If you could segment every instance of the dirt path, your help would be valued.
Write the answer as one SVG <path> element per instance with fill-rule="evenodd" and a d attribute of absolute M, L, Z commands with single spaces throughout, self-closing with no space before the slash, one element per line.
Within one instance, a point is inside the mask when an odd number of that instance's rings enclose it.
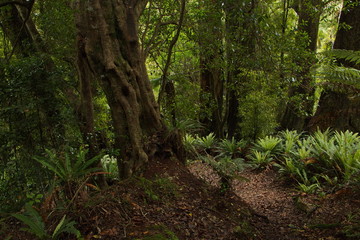
<path fill-rule="evenodd" d="M 347 232 L 344 232 L 344 226 L 350 226 L 349 217 L 351 215 L 359 217 L 360 223 L 359 198 L 359 193 L 355 193 L 346 189 L 321 197 L 317 195 L 310 195 L 302 194 L 280 180 L 278 175 L 275 170 L 267 169 L 262 171 L 246 170 L 239 175 L 249 180 L 243 181 L 235 180 L 233 184 L 233 189 L 236 195 L 237 195 L 252 208 L 255 213 L 253 225 L 261 234 L 258 239 L 277 240 L 305 240 L 360 239 L 346 236 Z M 191 172 L 212 185 L 217 185 L 219 178 L 213 170 L 207 165 L 200 162 L 196 162 L 189 167 Z"/>
<path fill-rule="evenodd" d="M 240 175 L 250 180 L 248 181 L 236 181 L 234 184 L 234 192 L 243 199 L 258 215 L 259 220 L 255 223 L 260 230 L 266 234 L 265 239 L 307 239 L 306 234 L 303 229 L 304 225 L 308 219 L 307 213 L 295 204 L 296 193 L 292 189 L 285 186 L 279 181 L 277 180 L 275 172 L 271 170 L 266 170 L 261 172 L 245 171 Z"/>

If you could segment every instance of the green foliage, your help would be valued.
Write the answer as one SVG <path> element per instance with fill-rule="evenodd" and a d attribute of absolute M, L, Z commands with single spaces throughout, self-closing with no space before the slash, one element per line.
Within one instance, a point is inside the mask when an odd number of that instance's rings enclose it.
<path fill-rule="evenodd" d="M 343 221 L 341 232 L 349 239 L 358 239 L 360 236 L 360 214 L 358 213 L 353 213 L 349 214 L 344 222 Z"/>
<path fill-rule="evenodd" d="M 234 178 L 243 179 L 238 173 L 242 171 L 248 166 L 240 156 L 244 154 L 243 150 L 247 144 L 247 142 L 243 140 L 238 141 L 234 138 L 228 139 L 223 139 L 217 142 L 213 133 L 211 133 L 204 137 L 200 137 L 196 136 L 186 135 L 185 140 L 185 147 L 192 152 L 197 159 L 200 159 L 206 163 L 207 163 L 218 173 L 221 178 L 222 184 L 222 190 L 228 190 L 231 186 L 231 182 Z"/>
<path fill-rule="evenodd" d="M 294 150 L 296 145 L 298 141 L 301 136 L 301 133 L 296 132 L 298 131 L 292 131 L 287 130 L 280 132 L 280 137 L 284 140 L 283 151 L 286 153 L 284 154 L 289 154 Z"/>
<path fill-rule="evenodd" d="M 327 52 L 330 56 L 346 60 L 347 61 L 351 62 L 358 65 L 359 63 L 360 65 L 360 51 L 356 51 L 344 49 L 332 49 L 331 51 Z"/>
<path fill-rule="evenodd" d="M 355 66 L 355 65 L 360 63 L 360 52 L 356 51 L 341 49 L 333 49 L 330 51 L 325 52 L 325 59 L 326 63 L 322 64 L 318 69 L 317 73 L 320 79 L 325 79 L 321 83 L 324 87 L 332 89 L 336 91 L 345 92 L 349 92 L 351 93 L 353 89 L 360 89 L 360 71 L 356 68 L 340 66 L 336 63 L 335 59 L 340 59 Z"/>
<path fill-rule="evenodd" d="M 307 184 L 299 183 L 297 187 L 299 191 L 309 194 L 311 194 L 315 193 L 321 188 L 319 184 L 317 183 L 311 184 Z"/>
<path fill-rule="evenodd" d="M 34 156 L 34 159 L 51 172 L 56 176 L 53 182 L 54 185 L 58 185 L 62 191 L 62 195 L 59 197 L 63 197 L 65 201 L 73 201 L 74 198 L 82 188 L 89 179 L 91 175 L 104 174 L 99 167 L 93 167 L 99 163 L 103 155 L 100 154 L 90 159 L 87 159 L 87 152 L 89 151 L 81 148 L 76 152 L 66 152 L 61 156 L 50 150 L 46 150 L 47 157 Z"/>
<path fill-rule="evenodd" d="M 266 167 L 273 159 L 269 151 L 261 152 L 263 151 L 253 150 L 251 154 L 248 157 L 252 162 L 254 164 L 258 167 L 261 168 Z"/>
<path fill-rule="evenodd" d="M 90 174 L 101 169 L 92 166 L 96 163 L 99 162 L 102 157 L 101 154 L 94 157 L 88 160 L 86 157 L 88 150 L 79 149 L 79 151 L 75 154 L 65 153 L 63 158 L 59 158 L 55 153 L 46 149 L 47 157 L 43 157 L 37 156 L 33 158 L 54 173 L 59 177 L 61 181 L 66 182 L 75 182 L 81 179 Z"/>
<path fill-rule="evenodd" d="M 221 178 L 221 187 L 222 191 L 225 191 L 231 188 L 231 181 L 234 179 L 238 179 L 243 180 L 245 179 L 238 174 L 245 169 L 248 165 L 244 162 L 244 159 L 240 158 L 232 158 L 228 156 L 220 157 L 219 156 L 215 158 L 210 155 L 206 155 L 204 156 L 199 156 L 200 159 L 206 163 L 207 163 L 218 173 Z"/>
<path fill-rule="evenodd" d="M 37 26 L 40 30 L 42 34 L 43 40 L 47 43 L 47 47 L 51 50 L 52 54 L 61 59 L 62 57 L 67 56 L 72 56 L 75 54 L 75 50 L 73 46 L 75 42 L 76 31 L 74 23 L 75 19 L 74 18 L 75 14 L 73 9 L 71 7 L 68 0 L 59 0 L 57 1 L 44 1 L 38 4 L 36 2 L 34 11 Z"/>
<path fill-rule="evenodd" d="M 205 151 L 210 149 L 215 146 L 216 142 L 216 139 L 214 133 L 211 133 L 206 136 L 202 137 L 198 137 L 196 141 L 197 146 L 201 147 L 200 148 L 205 150 Z"/>
<path fill-rule="evenodd" d="M 196 153 L 196 146 L 195 148 L 197 140 L 196 137 L 193 136 L 189 134 L 185 134 L 184 141 L 183 139 L 184 146 L 186 151 L 190 153 Z"/>
<path fill-rule="evenodd" d="M 51 236 L 53 240 L 54 239 L 59 239 L 60 235 L 63 233 L 67 233 L 75 235 L 78 238 L 76 239 L 80 239 L 81 237 L 81 233 L 73 226 L 77 223 L 74 221 L 72 221 L 64 215 L 56 227 Z"/>
<path fill-rule="evenodd" d="M 40 203 L 44 196 L 42 195 L 44 194 L 39 194 L 31 193 L 32 192 L 26 194 L 27 199 L 27 203 L 31 205 L 37 204 Z"/>
<path fill-rule="evenodd" d="M 50 236 L 47 233 L 44 222 L 39 214 L 31 205 L 27 204 L 25 206 L 25 213 L 21 214 L 13 214 L 14 218 L 15 217 L 24 223 L 29 227 L 23 229 L 21 230 L 29 232 L 35 235 L 40 239 L 46 239 Z"/>
<path fill-rule="evenodd" d="M 230 139 L 222 139 L 218 144 L 217 150 L 219 154 L 218 157 L 226 157 L 235 158 L 239 156 L 242 150 L 247 144 L 247 142 L 243 140 L 238 141 L 233 137 Z"/>
<path fill-rule="evenodd" d="M 297 161 L 292 158 L 286 157 L 285 157 L 281 164 L 275 163 L 275 167 L 276 165 L 278 168 L 279 173 L 290 178 L 291 179 L 296 180 L 297 178 L 297 176 L 298 170 L 303 168 L 301 161 Z"/>
<path fill-rule="evenodd" d="M 186 119 L 182 120 L 178 120 L 175 126 L 173 127 L 182 133 L 182 134 L 187 133 L 193 133 L 197 132 L 202 129 L 202 128 L 201 124 L 197 121 L 190 119 Z M 171 127 L 170 130 L 172 130 Z"/>
<path fill-rule="evenodd" d="M 272 136 L 266 136 L 266 137 L 258 139 L 255 144 L 254 149 L 264 152 L 269 152 L 267 153 L 271 156 L 277 155 L 280 152 L 282 148 L 281 144 L 282 140 L 278 137 Z"/>
<path fill-rule="evenodd" d="M 63 233 L 74 234 L 78 239 L 82 238 L 80 232 L 73 226 L 77 223 L 70 220 L 64 215 L 60 221 L 56 226 L 52 234 L 48 234 L 47 229 L 46 231 L 45 225 L 40 215 L 30 204 L 25 204 L 25 212 L 21 214 L 13 214 L 13 216 L 28 226 L 20 230 L 26 231 L 35 235 L 40 239 L 53 239 L 55 240 L 60 238 Z"/>
<path fill-rule="evenodd" d="M 244 162 L 244 159 L 240 158 L 232 158 L 228 156 L 215 158 L 209 156 L 202 159 L 209 164 L 218 172 L 221 177 L 225 177 L 231 179 L 236 177 L 237 173 L 241 172 L 247 166 Z"/>
<path fill-rule="evenodd" d="M 298 183 L 298 189 L 307 193 L 313 193 L 327 187 L 333 189 L 344 184 L 354 183 L 360 180 L 358 176 L 360 172 L 360 138 L 357 133 L 353 133 L 349 131 L 341 132 L 337 131 L 333 132 L 329 130 L 323 131 L 318 130 L 310 136 L 305 136 L 295 131 L 284 131 L 279 133 L 279 137 L 275 137 L 269 136 L 257 141 L 249 156 L 250 160 L 259 167 L 265 167 L 272 161 L 277 160 L 274 164 L 282 175 Z"/>
<path fill-rule="evenodd" d="M 349 131 L 341 132 L 336 131 L 333 137 L 334 141 L 337 146 L 337 149 L 334 155 L 335 166 L 338 171 L 343 175 L 345 181 L 349 181 L 355 173 L 359 172 L 360 168 L 360 138 L 357 133 L 353 133 Z"/>
<path fill-rule="evenodd" d="M 327 80 L 327 82 L 323 83 L 322 84 L 327 88 L 342 92 L 349 92 L 349 87 L 351 91 L 351 87 L 356 89 L 360 89 L 360 81 L 359 83 L 360 75 L 360 71 L 354 68 L 345 67 L 337 66 L 328 66 L 324 65 L 319 69 L 319 73 L 318 74 L 323 78 Z"/>
<path fill-rule="evenodd" d="M 59 80 L 64 72 L 60 69 L 54 68 L 48 69 L 50 56 L 35 53 L 26 57 L 16 56 L 8 63 L 0 62 L 0 168 L 0 201 L 5 204 L 0 205 L 0 211 L 11 212 L 18 211 L 28 200 L 27 194 L 44 194 L 52 176 L 45 168 L 41 168 L 39 163 L 32 158 L 43 153 L 45 148 L 51 148 L 62 149 L 65 143 L 75 142 L 79 143 L 79 132 L 76 127 L 73 113 L 69 109 L 63 95 L 59 94 L 64 84 Z"/>
<path fill-rule="evenodd" d="M 263 137 L 267 135 L 272 133 L 277 125 L 276 118 L 276 99 L 268 93 L 261 91 L 255 90 L 247 94 L 241 105 L 240 112 L 242 120 L 240 124 L 241 131 L 241 135 L 245 138 L 254 140 L 260 137 Z"/>

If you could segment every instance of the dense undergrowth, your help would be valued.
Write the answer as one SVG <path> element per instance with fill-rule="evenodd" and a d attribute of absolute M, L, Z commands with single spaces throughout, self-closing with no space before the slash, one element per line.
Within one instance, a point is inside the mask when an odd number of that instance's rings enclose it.
<path fill-rule="evenodd" d="M 346 187 L 358 187 L 360 180 L 360 137 L 357 133 L 334 131 L 317 131 L 310 135 L 289 130 L 280 132 L 276 135 L 260 138 L 253 143 L 242 140 L 230 139 L 217 139 L 213 133 L 203 137 L 186 134 L 184 138 L 184 143 L 188 152 L 189 161 L 200 160 L 208 164 L 217 172 L 221 179 L 221 189 L 224 193 L 232 188 L 232 179 L 242 179 L 240 172 L 247 168 L 260 169 L 271 168 L 276 169 L 285 180 L 291 183 L 301 192 L 311 194 L 325 195 Z M 115 156 L 102 154 L 86 161 L 87 150 L 81 149 L 76 153 L 59 156 L 48 150 L 45 157 L 38 157 L 34 159 L 55 176 L 49 185 L 47 194 L 34 194 L 30 196 L 25 205 L 25 211 L 11 215 L 27 225 L 21 230 L 29 232 L 41 239 L 57 239 L 64 234 L 71 234 L 78 239 L 83 239 L 80 232 L 76 227 L 76 222 L 66 215 L 66 211 L 71 209 L 75 199 L 86 199 L 90 191 L 99 191 L 99 187 L 89 180 L 94 177 L 104 176 L 109 183 L 117 181 L 117 168 Z M 138 178 L 137 183 L 143 190 L 146 196 L 144 201 L 151 202 L 178 197 L 178 186 L 166 178 L 160 177 L 153 180 Z M 58 222 L 52 226 L 45 226 L 43 213 L 48 211 L 55 206 L 60 211 L 64 213 Z M 93 163 L 101 158 L 103 170 L 93 167 Z M 172 239 L 178 239 L 167 231 L 168 236 Z M 3 213 L 4 217 L 1 223 L 10 216 Z"/>
<path fill-rule="evenodd" d="M 360 136 L 356 133 L 348 131 L 343 132 L 330 130 L 322 131 L 319 130 L 310 135 L 287 130 L 278 133 L 277 135 L 260 138 L 252 144 L 242 140 L 228 139 L 217 140 L 213 134 L 204 137 L 200 137 L 187 135 L 185 138 L 185 144 L 188 150 L 192 152 L 194 159 L 200 159 L 210 164 L 228 184 L 223 187 L 230 187 L 229 182 L 232 178 L 237 177 L 239 172 L 246 167 L 259 168 L 274 167 L 287 180 L 295 185 L 299 191 L 307 193 L 315 193 L 324 194 L 332 192 L 346 186 L 358 186 L 360 179 Z"/>

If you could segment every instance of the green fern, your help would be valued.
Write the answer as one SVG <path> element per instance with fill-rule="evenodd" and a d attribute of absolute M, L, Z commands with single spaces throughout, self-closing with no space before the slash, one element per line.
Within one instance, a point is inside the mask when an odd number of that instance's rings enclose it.
<path fill-rule="evenodd" d="M 333 49 L 331 50 L 326 53 L 333 57 L 340 59 L 343 59 L 347 61 L 351 62 L 355 64 L 360 64 L 360 51 L 356 51 L 344 49 Z"/>
<path fill-rule="evenodd" d="M 282 148 L 281 144 L 282 140 L 281 138 L 277 137 L 270 136 L 266 136 L 266 137 L 258 139 L 256 143 L 255 142 L 254 150 L 259 150 L 257 151 L 265 152 L 270 155 L 273 156 L 275 156 L 281 152 Z"/>
<path fill-rule="evenodd" d="M 346 87 L 347 85 L 347 88 L 352 87 L 356 89 L 360 89 L 360 71 L 354 68 L 345 67 L 329 65 L 325 65 L 320 68 L 319 72 L 319 76 L 322 78 L 326 79 L 326 80 L 325 84 L 323 81 L 322 85 L 327 86 L 328 86 L 342 90 L 344 90 L 339 87 Z"/>
<path fill-rule="evenodd" d="M 360 71 L 354 68 L 335 65 L 333 64 L 325 64 L 320 67 L 317 71 L 318 77 L 326 80 L 320 83 L 325 86 L 333 89 L 339 91 L 357 90 L 360 89 Z M 356 51 L 341 49 L 334 49 L 325 53 L 328 57 L 338 59 L 343 59 L 357 65 L 360 64 L 360 51 Z"/>
<path fill-rule="evenodd" d="M 49 237 L 46 230 L 45 225 L 41 217 L 37 211 L 29 204 L 25 204 L 25 212 L 22 214 L 13 214 L 12 216 L 23 222 L 23 223 L 28 226 L 19 230 L 26 231 L 35 235 L 40 239 L 48 239 Z"/>
<path fill-rule="evenodd" d="M 248 157 L 255 166 L 255 167 L 259 168 L 263 168 L 269 165 L 273 160 L 272 155 L 271 157 L 270 151 L 264 151 L 252 150 L 252 152 Z"/>
<path fill-rule="evenodd" d="M 206 136 L 197 138 L 197 145 L 206 150 L 209 149 L 210 149 L 215 146 L 216 142 L 216 139 L 214 133 L 211 133 Z"/>
<path fill-rule="evenodd" d="M 40 215 L 30 204 L 25 204 L 25 212 L 21 214 L 13 214 L 12 216 L 23 222 L 28 226 L 19 230 L 30 232 L 35 235 L 39 239 L 54 239 L 52 240 L 58 239 L 62 233 L 67 233 L 75 235 L 77 239 L 81 239 L 81 233 L 73 226 L 77 223 L 75 221 L 71 221 L 64 215 L 60 221 L 51 235 L 47 231 L 44 223 Z"/>
<path fill-rule="evenodd" d="M 297 140 L 298 142 L 301 136 L 303 134 L 296 131 L 285 130 L 285 131 L 280 132 L 279 135 L 283 140 L 283 152 L 284 150 L 285 154 L 288 154 L 292 152 L 296 146 Z"/>
<path fill-rule="evenodd" d="M 101 160 L 102 155 L 96 156 L 88 160 L 86 158 L 87 150 L 80 149 L 76 155 L 74 160 L 69 154 L 65 153 L 64 158 L 60 158 L 53 152 L 49 150 L 46 150 L 48 157 L 41 157 L 37 156 L 33 158 L 58 176 L 62 181 L 67 182 L 75 181 L 82 178 L 91 173 L 101 169 L 90 167 L 95 163 Z"/>
<path fill-rule="evenodd" d="M 59 236 L 63 233 L 67 233 L 75 235 L 78 238 L 76 239 L 80 239 L 81 238 L 81 234 L 79 230 L 74 227 L 76 226 L 73 226 L 77 223 L 74 221 L 72 221 L 65 216 L 67 215 L 64 215 L 56 227 L 52 235 L 52 239 L 59 239 Z"/>
<path fill-rule="evenodd" d="M 242 140 L 238 141 L 233 137 L 232 139 L 223 139 L 218 145 L 217 150 L 219 153 L 218 157 L 228 157 L 235 158 L 240 154 L 242 150 L 246 145 L 247 144 L 246 141 Z"/>

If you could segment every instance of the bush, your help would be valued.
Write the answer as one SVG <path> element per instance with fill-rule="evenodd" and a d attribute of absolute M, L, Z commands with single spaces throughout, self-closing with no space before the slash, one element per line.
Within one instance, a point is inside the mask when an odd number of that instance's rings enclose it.
<path fill-rule="evenodd" d="M 265 137 L 258 140 L 253 148 L 249 157 L 258 167 L 263 167 L 267 165 L 272 161 L 276 161 L 275 165 L 283 176 L 298 182 L 298 188 L 306 192 L 313 192 L 327 186 L 333 189 L 334 185 L 339 186 L 350 183 L 354 184 L 359 182 L 360 164 L 360 138 L 357 133 L 353 133 L 349 131 L 341 132 L 337 131 L 333 132 L 328 130 L 322 132 L 318 130 L 312 136 L 305 136 L 294 131 L 284 131 L 279 133 L 279 137 Z"/>
<path fill-rule="evenodd" d="M 26 231 L 30 233 L 35 235 L 39 239 L 60 239 L 60 237 L 63 233 L 74 234 L 79 240 L 81 236 L 80 232 L 73 226 L 77 223 L 70 220 L 64 215 L 55 228 L 53 232 L 49 234 L 42 219 L 41 215 L 29 204 L 25 204 L 25 212 L 21 214 L 13 214 L 13 216 L 24 223 L 27 227 L 21 229 L 22 231 Z"/>

